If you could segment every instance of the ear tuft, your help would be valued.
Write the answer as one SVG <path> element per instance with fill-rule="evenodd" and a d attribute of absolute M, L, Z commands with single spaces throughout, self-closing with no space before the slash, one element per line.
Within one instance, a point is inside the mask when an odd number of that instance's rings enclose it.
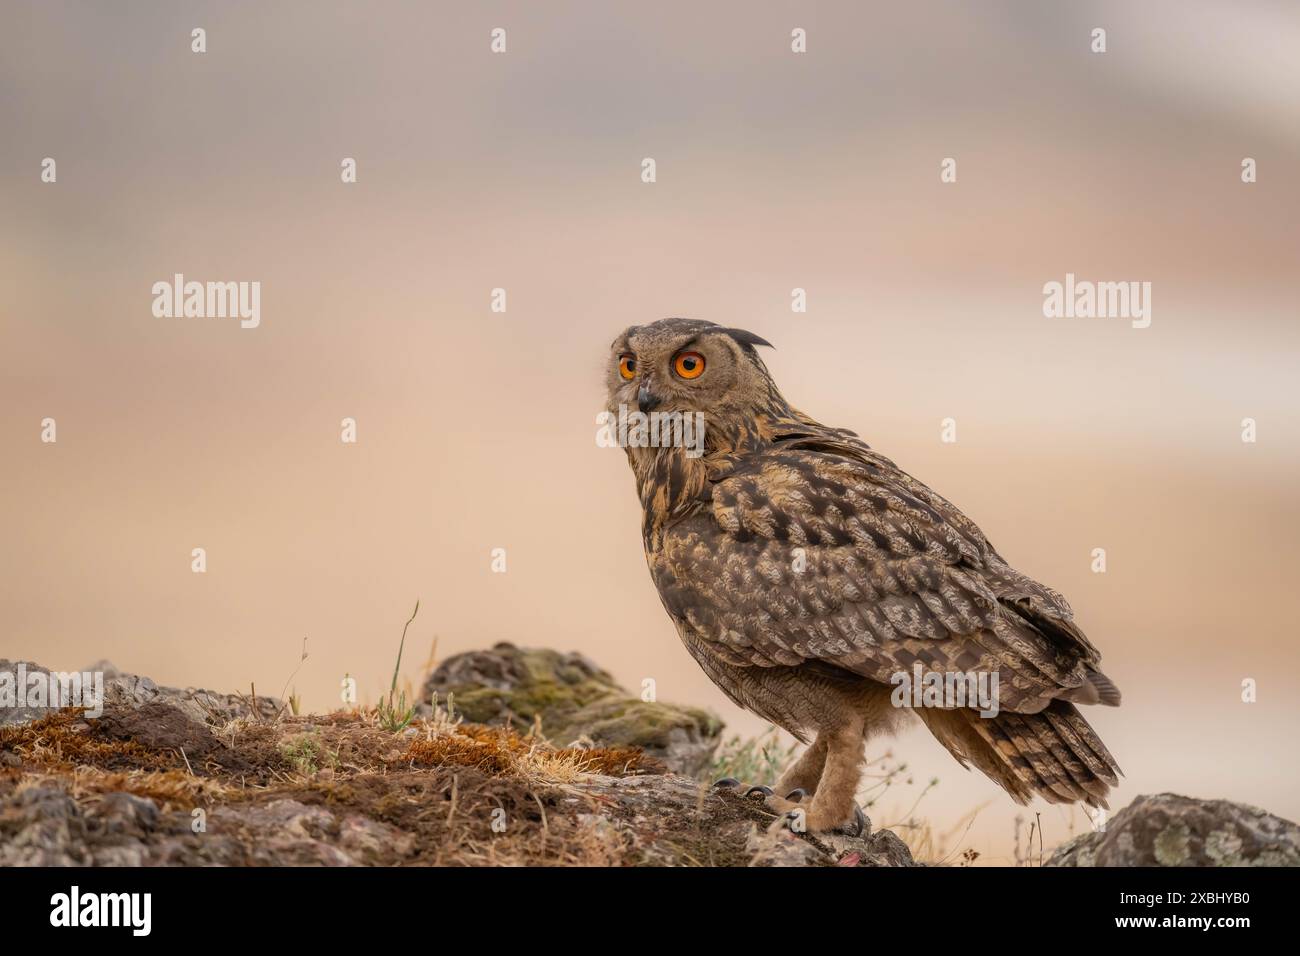
<path fill-rule="evenodd" d="M 728 328 L 721 331 L 730 337 L 740 345 L 752 348 L 758 346 L 774 348 L 768 341 L 753 333 L 742 329 Z"/>

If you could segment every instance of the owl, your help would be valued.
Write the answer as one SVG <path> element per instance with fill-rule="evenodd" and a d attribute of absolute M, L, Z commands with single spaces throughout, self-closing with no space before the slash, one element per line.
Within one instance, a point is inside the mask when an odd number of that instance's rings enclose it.
<path fill-rule="evenodd" d="M 1076 623 L 1064 597 L 1009 566 L 977 526 L 958 509 L 847 430 L 823 425 L 786 402 L 756 349 L 770 344 L 750 332 L 696 320 L 672 318 L 629 328 L 612 343 L 607 374 L 609 421 L 617 420 L 643 511 L 642 540 L 651 578 L 687 652 L 732 702 L 784 729 L 808 746 L 772 786 L 751 787 L 780 818 L 809 831 L 859 832 L 867 823 L 856 801 L 867 740 L 918 718 L 963 767 L 976 767 L 1021 804 L 1036 795 L 1052 802 L 1103 806 L 1120 768 L 1075 705 L 1119 705 L 1120 693 L 1099 668 L 1100 654 Z M 729 778 L 715 786 L 741 787 Z"/>

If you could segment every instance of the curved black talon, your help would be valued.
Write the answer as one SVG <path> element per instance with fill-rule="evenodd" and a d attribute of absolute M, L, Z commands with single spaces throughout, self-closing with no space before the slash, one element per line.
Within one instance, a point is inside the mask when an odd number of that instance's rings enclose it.
<path fill-rule="evenodd" d="M 723 777 L 713 783 L 711 789 L 735 789 L 740 787 L 740 781 L 731 777 Z"/>
<path fill-rule="evenodd" d="M 760 794 L 764 797 L 772 796 L 774 792 L 771 788 L 763 785 L 756 785 L 751 787 L 743 794 L 747 798 L 751 797 L 756 793 Z"/>
<path fill-rule="evenodd" d="M 796 788 L 786 795 L 786 799 L 793 802 L 803 802 L 801 801 L 809 795 L 806 790 L 802 788 Z"/>
<path fill-rule="evenodd" d="M 837 829 L 841 833 L 851 837 L 862 837 L 869 829 L 870 825 L 869 821 L 860 806 L 854 805 L 854 818 Z"/>

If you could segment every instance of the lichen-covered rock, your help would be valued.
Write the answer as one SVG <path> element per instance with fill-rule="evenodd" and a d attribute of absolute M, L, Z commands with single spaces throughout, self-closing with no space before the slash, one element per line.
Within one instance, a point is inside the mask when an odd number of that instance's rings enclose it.
<path fill-rule="evenodd" d="M 456 712 L 471 722 L 493 725 L 509 724 L 527 729 L 540 719 L 543 734 L 559 746 L 588 744 L 612 747 L 639 747 L 676 772 L 693 777 L 706 767 L 721 738 L 722 723 L 716 716 L 699 709 L 642 700 L 619 686 L 612 676 L 578 653 L 564 654 L 546 649 L 526 649 L 502 642 L 488 650 L 463 653 L 449 658 L 432 674 L 423 687 L 418 712 L 427 716 L 434 692 L 442 703 L 452 694 Z"/>
<path fill-rule="evenodd" d="M 1300 866 L 1300 826 L 1254 807 L 1223 800 L 1201 800 L 1168 793 L 1140 796 L 1111 819 L 1103 831 L 1085 834 L 1056 849 L 1047 866 L 1170 866 L 1175 867 Z"/>
<path fill-rule="evenodd" d="M 567 724 L 577 712 L 589 704 L 612 695 L 627 696 L 609 674 L 578 654 L 566 654 L 544 649 L 522 649 L 508 643 L 499 643 L 490 650 L 469 652 L 453 656 L 439 666 L 422 687 L 420 705 L 421 713 L 427 713 L 434 692 L 445 703 L 449 694 L 454 694 L 456 712 L 472 723 L 503 724 L 507 722 L 526 730 L 540 716 L 549 735 Z"/>

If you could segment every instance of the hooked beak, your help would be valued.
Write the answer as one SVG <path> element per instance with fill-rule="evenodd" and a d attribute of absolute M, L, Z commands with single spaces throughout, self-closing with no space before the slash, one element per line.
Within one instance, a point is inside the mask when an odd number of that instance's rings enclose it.
<path fill-rule="evenodd" d="M 639 389 L 637 400 L 639 410 L 644 413 L 649 412 L 660 403 L 660 398 L 652 392 L 647 383 L 642 383 Z"/>

